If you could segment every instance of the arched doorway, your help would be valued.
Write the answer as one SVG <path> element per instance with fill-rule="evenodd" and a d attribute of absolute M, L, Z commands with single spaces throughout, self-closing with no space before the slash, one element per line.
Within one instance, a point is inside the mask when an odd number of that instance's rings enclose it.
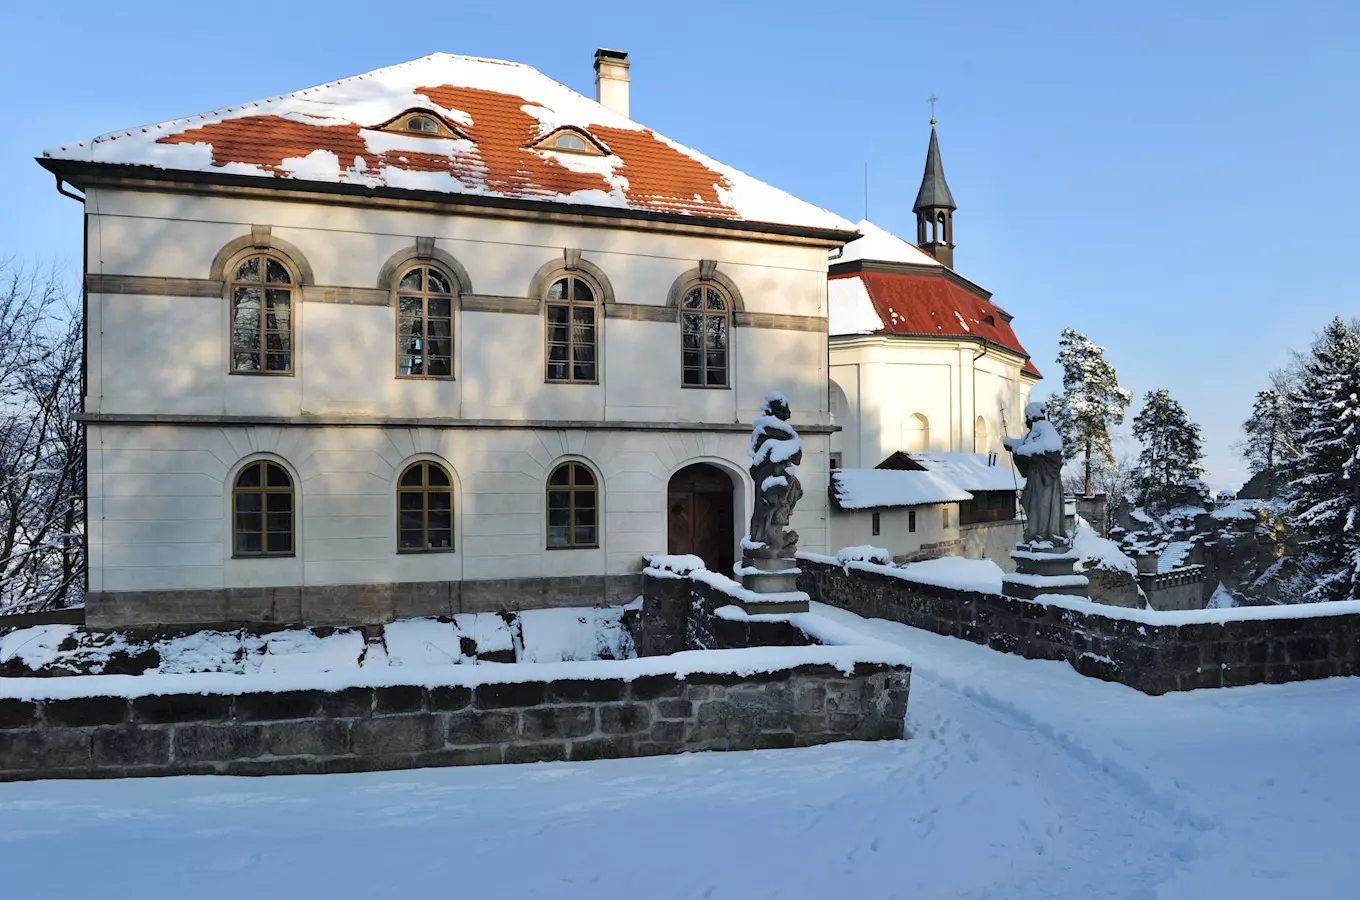
<path fill-rule="evenodd" d="M 668 553 L 673 554 L 693 554 L 702 558 L 708 569 L 731 577 L 735 560 L 734 505 L 734 487 L 732 479 L 720 468 L 706 463 L 698 463 L 683 468 L 671 477 L 668 487 Z"/>

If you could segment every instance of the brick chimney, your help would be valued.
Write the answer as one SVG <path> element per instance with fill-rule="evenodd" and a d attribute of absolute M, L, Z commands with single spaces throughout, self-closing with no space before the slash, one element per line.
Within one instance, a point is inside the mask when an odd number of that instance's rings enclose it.
<path fill-rule="evenodd" d="M 601 48 L 595 52 L 594 65 L 596 76 L 596 100 L 605 107 L 626 117 L 629 116 L 629 64 L 626 51 Z"/>

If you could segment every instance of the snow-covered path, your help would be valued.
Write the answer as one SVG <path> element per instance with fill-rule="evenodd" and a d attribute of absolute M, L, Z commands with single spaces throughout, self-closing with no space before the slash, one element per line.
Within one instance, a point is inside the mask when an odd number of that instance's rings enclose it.
<path fill-rule="evenodd" d="M 1119 686 L 1082 679 L 1064 664 L 1028 661 L 899 626 L 820 608 L 827 618 L 912 649 L 916 658 L 906 742 L 604 762 L 259 779 L 194 778 L 0 785 L 0 883 L 4 896 L 58 900 L 96 895 L 165 898 L 535 897 L 758 898 L 765 897 L 1036 898 L 1354 898 L 1360 874 L 1353 841 L 1360 832 L 1360 780 L 1352 775 L 1360 737 L 1360 678 L 1149 697 Z"/>

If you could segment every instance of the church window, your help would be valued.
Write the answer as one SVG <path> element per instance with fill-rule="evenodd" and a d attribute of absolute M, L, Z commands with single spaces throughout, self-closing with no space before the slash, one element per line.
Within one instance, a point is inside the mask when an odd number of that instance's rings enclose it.
<path fill-rule="evenodd" d="M 872 515 L 872 536 L 879 536 L 881 532 L 881 514 L 875 511 Z"/>
<path fill-rule="evenodd" d="M 915 533 L 917 529 L 916 514 L 916 510 L 910 510 L 908 513 L 908 529 L 909 533 Z"/>
<path fill-rule="evenodd" d="M 248 464 L 237 476 L 233 489 L 233 556 L 241 557 L 294 556 L 294 496 L 291 478 L 283 467 L 273 462 L 262 461 Z"/>
<path fill-rule="evenodd" d="M 453 550 L 453 493 L 451 477 L 443 467 L 434 462 L 417 462 L 408 467 L 402 474 L 398 483 L 398 552 L 415 552 Z"/>
<path fill-rule="evenodd" d="M 595 477 L 589 468 L 582 463 L 566 462 L 556 467 L 550 474 L 547 489 L 547 545 L 549 549 L 585 548 L 598 547 L 598 497 Z"/>
<path fill-rule="evenodd" d="M 439 269 L 428 265 L 417 265 L 406 272 L 399 281 L 397 292 L 398 311 L 397 355 L 398 377 L 452 378 L 452 339 L 454 291 L 451 280 Z"/>
<path fill-rule="evenodd" d="M 682 331 L 682 384 L 686 387 L 727 387 L 729 383 L 729 366 L 730 304 L 719 288 L 705 283 L 690 289 L 683 298 L 681 311 Z"/>
<path fill-rule="evenodd" d="M 265 374 L 292 374 L 292 316 L 295 280 L 283 262 L 267 255 L 251 255 L 236 265 L 230 285 L 231 309 L 231 372 L 236 373 Z"/>
<path fill-rule="evenodd" d="M 547 381 L 566 383 L 598 383 L 597 292 L 589 282 L 574 273 L 557 278 L 549 288 L 546 303 L 546 335 Z"/>

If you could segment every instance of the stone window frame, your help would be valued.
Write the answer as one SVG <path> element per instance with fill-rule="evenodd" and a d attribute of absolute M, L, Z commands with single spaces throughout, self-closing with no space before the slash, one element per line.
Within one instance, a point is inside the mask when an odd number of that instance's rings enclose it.
<path fill-rule="evenodd" d="M 531 282 L 529 295 L 539 303 L 543 324 L 543 346 L 542 368 L 545 384 L 564 385 L 597 385 L 602 383 L 605 362 L 604 343 L 604 323 L 606 307 L 615 303 L 613 287 L 601 268 L 582 257 L 582 250 L 569 248 L 563 250 L 563 257 L 545 264 L 536 272 Z M 549 360 L 550 332 L 549 307 L 555 305 L 567 305 L 569 309 L 577 307 L 575 303 L 563 304 L 550 302 L 549 294 L 553 287 L 564 278 L 576 278 L 590 287 L 594 298 L 593 306 L 595 311 L 594 321 L 595 379 L 577 379 L 573 377 L 562 379 L 550 377 Z"/>
<path fill-rule="evenodd" d="M 396 480 L 395 527 L 397 554 L 446 553 L 457 552 L 455 516 L 457 511 L 455 482 L 452 469 L 440 460 L 422 457 L 410 461 L 402 466 Z M 447 493 L 449 520 L 447 546 L 429 547 L 429 529 L 430 495 Z M 402 541 L 403 528 L 402 513 L 412 510 L 403 510 L 403 496 L 421 496 L 421 525 L 422 547 L 404 547 Z M 447 486 L 430 485 L 429 473 L 431 469 L 438 470 L 447 480 Z M 408 474 L 417 469 L 421 471 L 421 482 L 418 486 L 405 484 Z"/>
<path fill-rule="evenodd" d="M 730 390 L 732 385 L 731 371 L 733 310 L 731 301 L 722 287 L 715 282 L 696 282 L 682 296 L 679 314 L 681 337 L 681 388 L 688 389 Z M 707 344 L 711 321 L 721 321 L 724 341 L 722 348 L 722 381 L 716 384 L 710 381 L 709 351 Z M 686 347 L 684 341 L 688 333 L 685 327 L 687 315 L 700 319 L 699 365 L 697 370 L 685 364 Z M 708 305 L 710 291 L 723 304 L 720 310 L 711 309 Z M 685 305 L 696 291 L 700 293 L 700 307 L 692 308 Z M 686 377 L 690 371 L 697 371 L 698 383 L 688 383 Z"/>
<path fill-rule="evenodd" d="M 717 261 L 701 259 L 698 266 L 681 274 L 671 285 L 667 298 L 667 306 L 673 311 L 675 322 L 680 325 L 681 335 L 680 341 L 681 361 L 679 376 L 681 389 L 710 390 L 731 390 L 736 381 L 735 372 L 734 332 L 740 321 L 740 315 L 745 313 L 746 309 L 740 288 L 727 274 L 719 270 Z M 726 358 L 726 382 L 721 385 L 697 384 L 684 384 L 684 319 L 684 299 L 695 289 L 701 287 L 713 287 L 726 303 L 726 333 L 727 337 Z"/>
<path fill-rule="evenodd" d="M 456 282 L 436 263 L 417 261 L 407 265 L 398 278 L 395 311 L 396 315 L 395 342 L 396 378 L 404 380 L 431 380 L 448 381 L 455 380 L 455 324 L 458 301 Z M 422 373 L 403 372 L 403 360 L 406 355 L 403 348 L 402 301 L 412 299 L 420 301 L 422 330 L 420 337 L 422 352 Z M 448 302 L 448 374 L 430 374 L 430 302 L 443 299 Z M 422 287 L 418 290 L 403 290 L 400 283 L 417 270 L 421 273 Z M 432 290 L 429 286 L 431 272 L 436 273 L 450 285 L 450 290 L 446 292 Z"/>
<path fill-rule="evenodd" d="M 312 268 L 305 257 L 294 245 L 273 235 L 270 225 L 252 225 L 250 234 L 233 239 L 218 251 L 210 265 L 209 278 L 221 284 L 224 307 L 224 322 L 225 368 L 229 375 L 288 377 L 297 375 L 301 367 L 301 357 L 298 339 L 305 287 L 315 284 Z M 234 290 L 237 272 L 242 264 L 252 256 L 275 260 L 284 267 L 290 276 L 289 370 L 241 369 L 235 368 L 235 351 Z M 267 298 L 264 277 L 262 272 L 261 289 L 262 312 Z M 268 353 L 263 344 L 260 353 Z"/>
<path fill-rule="evenodd" d="M 414 244 L 396 252 L 385 261 L 379 271 L 376 287 L 388 293 L 388 304 L 393 316 L 392 325 L 394 355 L 393 360 L 394 377 L 400 380 L 456 381 L 458 376 L 461 299 L 474 293 L 472 283 L 465 267 L 452 255 L 437 247 L 433 237 L 419 237 Z M 400 282 L 412 269 L 421 266 L 437 269 L 449 282 L 453 291 L 450 300 L 451 332 L 450 337 L 450 375 L 406 375 L 401 372 Z"/>
<path fill-rule="evenodd" d="M 253 457 L 246 460 L 231 474 L 229 508 L 231 553 L 232 559 L 260 559 L 297 557 L 299 505 L 297 498 L 297 478 L 287 465 L 272 457 Z M 261 550 L 257 551 L 241 550 L 239 539 L 241 534 L 238 505 L 238 497 L 260 495 Z M 269 550 L 269 521 L 268 496 L 285 495 L 289 497 L 289 545 L 287 550 Z M 241 479 L 252 469 L 260 469 L 260 484 L 241 486 Z M 272 484 L 270 479 L 271 469 L 282 473 L 288 484 L 283 486 Z"/>
<path fill-rule="evenodd" d="M 544 486 L 544 496 L 545 550 L 569 550 L 597 549 L 601 546 L 600 535 L 603 520 L 602 509 L 602 478 L 592 465 L 581 459 L 569 458 L 558 461 L 548 471 Z M 576 513 L 578 509 L 577 494 L 591 493 L 594 513 L 593 524 L 594 540 L 589 542 L 576 542 Z M 568 494 L 567 516 L 568 540 L 562 543 L 554 543 L 552 536 L 552 496 L 555 492 Z M 564 485 L 553 485 L 555 475 L 565 469 L 569 472 L 568 483 Z M 586 473 L 592 482 L 588 485 L 577 484 L 576 475 L 581 472 Z"/>

